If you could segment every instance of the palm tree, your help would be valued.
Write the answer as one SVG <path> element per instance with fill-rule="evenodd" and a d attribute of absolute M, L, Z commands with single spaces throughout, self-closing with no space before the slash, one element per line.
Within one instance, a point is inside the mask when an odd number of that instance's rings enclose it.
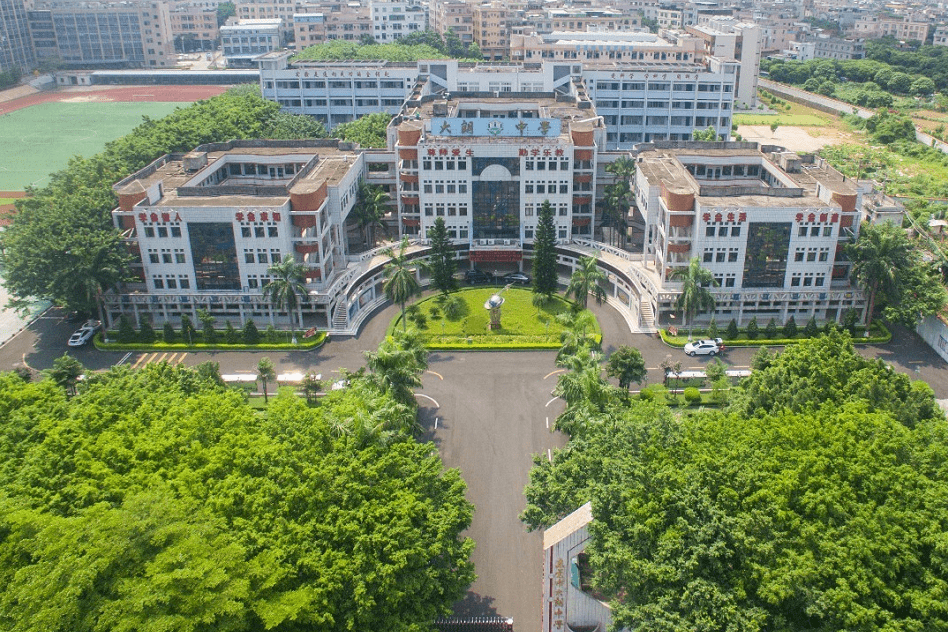
<path fill-rule="evenodd" d="M 367 366 L 384 389 L 390 392 L 396 401 L 409 406 L 415 405 L 413 388 L 421 386 L 421 376 L 428 367 L 428 353 L 414 329 L 412 332 L 396 333 L 393 337 L 382 342 L 376 352 L 366 352 Z"/>
<path fill-rule="evenodd" d="M 292 255 L 286 254 L 281 262 L 272 264 L 267 271 L 272 278 L 263 289 L 264 297 L 271 300 L 275 309 L 280 310 L 286 305 L 290 320 L 293 344 L 297 344 L 294 317 L 300 302 L 300 297 L 305 301 L 308 295 L 305 285 L 304 274 L 307 266 L 296 262 Z"/>
<path fill-rule="evenodd" d="M 696 257 L 691 259 L 689 267 L 677 269 L 671 275 L 673 279 L 681 279 L 683 284 L 682 291 L 677 300 L 676 307 L 682 311 L 683 317 L 689 327 L 689 339 L 691 339 L 694 317 L 701 311 L 714 309 L 716 302 L 708 287 L 717 285 L 711 271 L 702 267 L 699 259 Z"/>
<path fill-rule="evenodd" d="M 866 324 L 867 332 L 871 323 L 877 297 L 881 291 L 884 296 L 897 297 L 901 289 L 901 273 L 911 265 L 914 250 L 904 231 L 900 227 L 887 222 L 877 225 L 866 223 L 862 225 L 859 238 L 846 248 L 846 253 L 852 262 L 851 276 L 868 294 Z"/>
<path fill-rule="evenodd" d="M 598 304 L 602 303 L 606 296 L 605 292 L 598 283 L 606 278 L 605 274 L 598 268 L 598 252 L 592 256 L 582 257 L 579 262 L 579 268 L 573 272 L 566 292 L 566 296 L 572 296 L 586 309 L 589 292 L 593 293 Z"/>
<path fill-rule="evenodd" d="M 387 233 L 387 225 L 382 221 L 386 212 L 386 205 L 390 198 L 381 186 L 371 184 L 362 179 L 359 185 L 357 202 L 353 209 L 354 216 L 363 235 L 367 248 L 371 249 L 375 242 L 375 229 L 378 228 Z"/>
<path fill-rule="evenodd" d="M 392 259 L 384 268 L 384 279 L 383 289 L 388 299 L 401 305 L 403 329 L 407 331 L 407 323 L 405 313 L 405 303 L 421 289 L 413 269 L 409 268 L 409 262 L 406 252 L 408 245 L 408 240 L 404 238 L 400 244 L 398 254 L 390 246 L 381 252 Z"/>
<path fill-rule="evenodd" d="M 270 358 L 264 357 L 258 362 L 257 369 L 257 379 L 261 381 L 265 398 L 265 403 L 268 403 L 268 383 L 275 380 L 277 376 L 275 370 L 274 364 Z"/>

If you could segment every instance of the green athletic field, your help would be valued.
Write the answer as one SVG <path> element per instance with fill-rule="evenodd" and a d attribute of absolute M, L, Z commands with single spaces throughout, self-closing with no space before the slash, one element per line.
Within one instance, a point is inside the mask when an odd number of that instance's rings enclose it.
<path fill-rule="evenodd" d="M 141 123 L 143 115 L 159 118 L 186 104 L 167 102 L 141 102 L 71 103 L 49 102 L 0 115 L 0 191 L 22 191 L 27 185 L 41 186 L 49 182 L 49 174 L 64 168 L 71 157 L 78 155 L 88 157 L 100 152 L 108 142 L 124 135 Z"/>

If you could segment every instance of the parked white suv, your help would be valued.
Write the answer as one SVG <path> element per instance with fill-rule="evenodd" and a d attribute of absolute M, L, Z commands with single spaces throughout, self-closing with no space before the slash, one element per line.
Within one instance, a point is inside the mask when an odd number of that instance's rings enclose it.
<path fill-rule="evenodd" d="M 710 339 L 698 340 L 685 344 L 684 349 L 685 353 L 690 356 L 703 355 L 708 355 L 713 356 L 724 350 L 723 340 L 720 338 Z"/>
<path fill-rule="evenodd" d="M 81 327 L 81 328 L 72 334 L 67 343 L 71 347 L 78 347 L 86 345 L 94 336 L 101 326 L 101 322 L 97 320 L 87 320 Z"/>

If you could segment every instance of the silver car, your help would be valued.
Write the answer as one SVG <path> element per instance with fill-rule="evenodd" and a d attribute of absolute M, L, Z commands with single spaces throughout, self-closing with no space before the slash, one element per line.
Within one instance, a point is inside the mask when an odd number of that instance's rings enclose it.
<path fill-rule="evenodd" d="M 690 356 L 703 355 L 708 355 L 713 356 L 722 351 L 724 347 L 721 337 L 714 339 L 710 339 L 698 340 L 687 343 L 684 347 L 685 353 Z"/>

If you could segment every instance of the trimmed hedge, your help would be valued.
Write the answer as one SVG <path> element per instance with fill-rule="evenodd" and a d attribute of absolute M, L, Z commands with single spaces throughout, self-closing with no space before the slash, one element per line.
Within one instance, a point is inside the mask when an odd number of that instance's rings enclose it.
<path fill-rule="evenodd" d="M 191 345 L 182 342 L 176 343 L 157 342 L 148 344 L 144 343 L 132 343 L 104 342 L 100 332 L 94 338 L 94 344 L 97 349 L 105 351 L 189 351 L 198 350 L 205 351 L 209 350 L 230 351 L 265 351 L 272 350 L 277 351 L 310 350 L 317 348 L 324 344 L 327 338 L 327 332 L 318 332 L 312 338 L 305 339 L 296 345 L 289 343 L 270 343 L 262 342 L 257 344 L 197 343 Z"/>
<path fill-rule="evenodd" d="M 724 339 L 724 347 L 746 347 L 785 346 L 799 343 L 809 339 L 801 331 L 796 338 L 759 338 L 752 340 L 743 335 L 733 339 Z M 854 344 L 883 344 L 891 341 L 892 334 L 882 323 L 873 322 L 871 328 L 875 333 L 868 338 L 857 335 L 852 338 Z M 659 333 L 663 341 L 667 344 L 674 347 L 683 348 L 688 341 L 688 335 L 671 336 L 666 329 L 660 329 Z M 693 339 L 701 339 L 706 332 L 703 330 L 696 330 Z M 823 335 L 822 328 L 816 336 Z"/>

